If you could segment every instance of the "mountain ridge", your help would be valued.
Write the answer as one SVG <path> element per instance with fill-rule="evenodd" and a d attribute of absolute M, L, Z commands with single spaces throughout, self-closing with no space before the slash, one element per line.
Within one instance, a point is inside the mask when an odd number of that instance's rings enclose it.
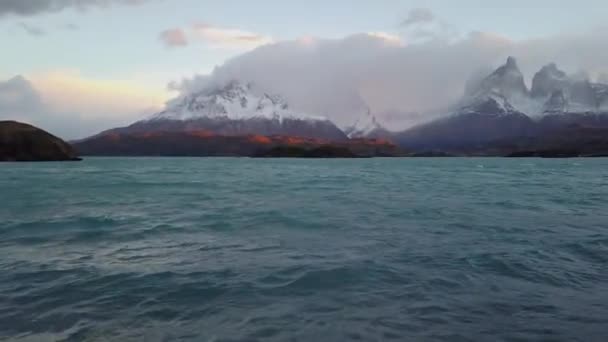
<path fill-rule="evenodd" d="M 548 64 L 535 74 L 531 90 L 527 88 L 522 74 L 514 57 L 509 57 L 505 63 L 481 81 L 477 86 L 468 88 L 458 107 L 446 117 L 422 124 L 393 135 L 393 139 L 401 145 L 413 148 L 443 150 L 453 152 L 481 153 L 492 150 L 492 146 L 512 141 L 514 147 L 518 141 L 535 141 L 537 146 L 539 141 L 552 137 L 558 131 L 565 132 L 567 127 L 583 129 L 608 127 L 608 109 L 602 106 L 608 101 L 608 85 L 594 83 L 587 79 L 568 76 L 553 63 Z M 566 141 L 551 138 L 552 142 Z"/>

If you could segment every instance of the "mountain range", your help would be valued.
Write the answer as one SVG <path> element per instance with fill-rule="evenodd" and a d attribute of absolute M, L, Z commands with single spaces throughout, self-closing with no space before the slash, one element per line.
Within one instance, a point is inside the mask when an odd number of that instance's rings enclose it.
<path fill-rule="evenodd" d="M 608 131 L 608 85 L 592 82 L 582 75 L 569 76 L 552 63 L 545 66 L 535 74 L 529 89 L 514 57 L 508 57 L 507 62 L 479 81 L 468 84 L 463 97 L 446 116 L 401 132 L 390 132 L 382 126 L 369 108 L 357 116 L 352 125 L 340 128 L 329 119 L 295 110 L 281 96 L 264 92 L 254 84 L 233 81 L 179 97 L 169 102 L 164 110 L 126 127 L 112 129 L 76 143 L 77 149 L 84 154 L 119 155 L 123 154 L 166 155 L 247 155 L 258 154 L 263 146 L 275 148 L 297 140 L 301 146 L 341 145 L 377 146 L 366 151 L 372 155 L 379 143 L 392 146 L 388 141 L 407 149 L 420 153 L 430 151 L 463 155 L 489 155 L 534 154 L 534 151 L 567 149 L 571 155 L 590 155 L 608 153 L 608 139 L 603 138 L 603 133 Z M 199 152 L 191 150 L 193 145 L 198 145 Z M 258 144 L 262 139 L 266 144 Z"/>
<path fill-rule="evenodd" d="M 423 124 L 393 135 L 392 139 L 415 150 L 437 150 L 469 155 L 474 154 L 485 155 L 510 154 L 527 150 L 557 150 L 568 148 L 572 154 L 593 154 L 605 152 L 606 142 L 597 141 L 597 134 L 581 134 L 591 129 L 608 133 L 608 85 L 592 82 L 582 76 L 569 76 L 552 63 L 544 67 L 534 75 L 530 90 L 526 85 L 515 58 L 509 57 L 505 64 L 477 83 L 468 87 L 463 98 L 448 116 Z M 595 135 L 594 142 L 588 141 Z"/>

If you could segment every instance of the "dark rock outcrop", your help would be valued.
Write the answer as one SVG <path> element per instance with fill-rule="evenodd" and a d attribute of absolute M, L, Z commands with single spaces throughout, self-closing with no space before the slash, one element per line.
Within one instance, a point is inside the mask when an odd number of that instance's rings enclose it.
<path fill-rule="evenodd" d="M 0 161 L 73 161 L 80 160 L 72 146 L 59 138 L 45 131 L 28 124 L 21 123 L 13 121 L 0 121 Z"/>

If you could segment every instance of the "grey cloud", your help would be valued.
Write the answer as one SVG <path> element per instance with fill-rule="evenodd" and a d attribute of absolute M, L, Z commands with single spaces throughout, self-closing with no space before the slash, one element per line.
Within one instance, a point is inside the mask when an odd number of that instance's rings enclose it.
<path fill-rule="evenodd" d="M 71 7 L 79 9 L 85 9 L 91 7 L 106 7 L 115 4 L 135 5 L 150 1 L 152 0 L 2 0 L 0 3 L 0 16 L 10 14 L 21 16 L 29 16 L 47 12 L 55 12 Z"/>
<path fill-rule="evenodd" d="M 407 18 L 401 23 L 402 26 L 407 27 L 418 24 L 425 23 L 433 22 L 435 20 L 435 16 L 433 12 L 429 9 L 425 8 L 415 8 L 410 11 Z"/>
<path fill-rule="evenodd" d="M 21 22 L 19 25 L 25 32 L 33 36 L 42 36 L 46 34 L 46 31 L 39 27 L 28 24 Z"/>
<path fill-rule="evenodd" d="M 6 81 L 0 81 L 0 118 L 5 119 L 12 117 L 30 116 L 43 108 L 41 97 L 33 87 L 31 83 L 21 76 L 17 76 Z"/>
<path fill-rule="evenodd" d="M 77 25 L 72 23 L 69 23 L 65 24 L 58 27 L 65 30 L 73 31 L 76 31 L 80 29 L 81 28 Z"/>

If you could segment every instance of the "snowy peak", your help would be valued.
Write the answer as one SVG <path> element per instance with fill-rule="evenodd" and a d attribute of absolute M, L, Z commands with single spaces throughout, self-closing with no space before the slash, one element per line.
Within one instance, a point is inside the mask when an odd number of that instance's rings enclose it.
<path fill-rule="evenodd" d="M 602 110 L 608 86 L 597 83 L 592 83 L 584 73 L 579 75 L 569 76 L 553 63 L 544 67 L 534 76 L 531 94 L 532 98 L 538 101 L 546 101 L 542 111 L 543 114 L 574 113 L 587 113 Z"/>
<path fill-rule="evenodd" d="M 514 57 L 509 57 L 504 65 L 495 70 L 494 72 L 482 81 L 478 90 L 478 95 L 481 93 L 496 93 L 508 98 L 519 95 L 526 95 L 528 92 L 527 88 L 525 84 L 523 75 L 520 70 Z"/>
<path fill-rule="evenodd" d="M 545 66 L 538 72 L 535 75 L 532 82 L 531 96 L 534 98 L 545 98 L 552 95 L 555 91 L 564 89 L 567 84 L 568 80 L 566 73 L 560 70 L 554 62 Z"/>
<path fill-rule="evenodd" d="M 281 136 L 298 137 L 336 141 L 346 140 L 347 136 L 333 123 L 325 118 L 305 114 L 291 109 L 287 102 L 280 96 L 264 92 L 251 83 L 246 84 L 236 81 L 232 81 L 219 86 L 214 86 L 181 96 L 169 102 L 164 111 L 156 114 L 145 120 L 139 121 L 127 127 L 117 130 L 124 133 L 172 132 L 186 133 L 193 132 L 207 136 L 248 136 L 252 135 L 267 136 Z"/>
<path fill-rule="evenodd" d="M 461 103 L 460 112 L 474 112 L 492 114 L 524 114 L 531 117 L 540 117 L 544 115 L 587 113 L 595 113 L 608 110 L 608 85 L 597 83 L 592 83 L 584 73 L 579 75 L 569 76 L 554 63 L 547 64 L 534 75 L 530 92 L 526 87 L 523 76 L 514 58 L 508 57 L 507 62 L 481 81 L 477 83 L 476 88 L 466 90 L 464 99 Z"/>
<path fill-rule="evenodd" d="M 182 96 L 168 103 L 165 110 L 152 116 L 147 120 L 167 120 L 182 121 L 202 119 L 220 119 L 237 120 L 260 119 L 278 120 L 289 119 L 320 121 L 328 121 L 324 118 L 301 113 L 291 110 L 287 102 L 281 96 L 266 93 L 260 90 L 252 83 L 244 84 L 237 81 L 231 81 L 222 86 L 209 88 L 202 91 Z"/>
<path fill-rule="evenodd" d="M 345 129 L 345 132 L 349 138 L 358 138 L 370 136 L 373 133 L 380 130 L 385 130 L 379 123 L 376 117 L 372 114 L 369 108 L 353 125 Z"/>
<path fill-rule="evenodd" d="M 504 67 L 506 68 L 515 69 L 519 70 L 518 67 L 516 58 L 512 56 L 509 56 L 507 59 L 507 61 Z"/>
<path fill-rule="evenodd" d="M 518 66 L 515 58 L 509 57 L 504 65 L 501 66 L 477 84 L 476 88 L 468 89 L 465 97 L 461 104 L 460 111 L 471 113 L 475 112 L 482 113 L 488 113 L 498 115 L 524 112 L 523 108 L 529 108 L 530 106 L 528 99 L 529 95 L 528 90 L 525 84 L 523 75 Z"/>

